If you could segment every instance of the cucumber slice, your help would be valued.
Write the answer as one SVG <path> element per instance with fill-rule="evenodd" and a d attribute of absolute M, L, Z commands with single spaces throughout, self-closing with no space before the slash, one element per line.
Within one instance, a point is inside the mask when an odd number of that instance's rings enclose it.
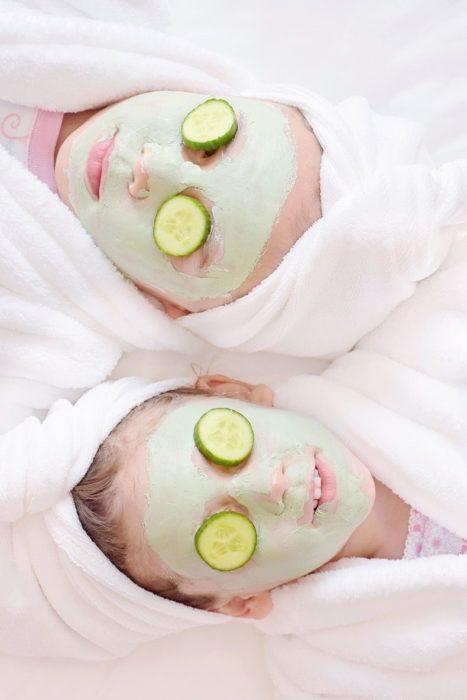
<path fill-rule="evenodd" d="M 186 195 L 175 195 L 164 202 L 159 209 L 155 217 L 153 230 L 155 243 L 166 254 L 178 257 L 189 255 L 201 247 L 208 237 L 211 227 L 211 219 L 208 211 L 199 201 Z"/>
<path fill-rule="evenodd" d="M 237 132 L 238 125 L 235 113 L 230 104 L 224 99 L 211 98 L 196 107 L 187 115 L 182 124 L 181 131 L 183 143 L 191 149 L 211 151 L 231 141 Z"/>
<path fill-rule="evenodd" d="M 216 464 L 228 467 L 234 467 L 246 460 L 252 451 L 254 443 L 254 434 L 251 424 L 241 413 L 229 408 L 214 408 L 203 414 L 196 424 L 194 430 L 194 441 L 200 452 L 208 459 Z"/>
<path fill-rule="evenodd" d="M 195 546 L 199 555 L 211 568 L 222 571 L 232 571 L 245 565 L 251 558 L 256 548 L 257 540 L 257 535 L 255 526 L 247 517 L 237 512 L 225 511 L 213 515 L 205 520 L 195 534 Z"/>

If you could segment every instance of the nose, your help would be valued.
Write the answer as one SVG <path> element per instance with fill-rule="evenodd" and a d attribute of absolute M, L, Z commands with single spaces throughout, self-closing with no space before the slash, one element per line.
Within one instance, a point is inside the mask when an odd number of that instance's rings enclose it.
<path fill-rule="evenodd" d="M 153 188 L 155 194 L 163 200 L 177 193 L 182 189 L 186 188 L 193 179 L 192 185 L 196 187 L 196 175 L 193 170 L 191 163 L 186 163 L 179 151 L 170 144 L 162 144 L 149 142 L 144 144 L 139 155 L 136 159 L 132 171 L 132 181 L 128 186 L 129 195 L 136 199 L 148 198 Z M 187 171 L 186 166 L 190 166 Z"/>
<path fill-rule="evenodd" d="M 135 164 L 133 170 L 133 180 L 130 184 L 128 189 L 130 194 L 133 198 L 139 199 L 146 198 L 149 194 L 148 175 L 144 168 L 144 164 L 143 160 L 144 156 L 144 148 L 140 157 Z"/>
<path fill-rule="evenodd" d="M 285 473 L 287 464 L 284 458 L 281 463 L 277 469 L 273 472 L 272 481 L 272 487 L 269 496 L 272 501 L 276 503 L 283 503 L 283 496 L 288 486 L 288 482 Z"/>
<path fill-rule="evenodd" d="M 259 508 L 278 515 L 284 511 L 284 502 L 283 497 L 289 485 L 286 474 L 288 459 L 277 459 L 277 464 L 271 469 L 262 469 L 257 465 L 253 465 L 244 472 L 233 478 L 228 493 L 246 508 Z"/>

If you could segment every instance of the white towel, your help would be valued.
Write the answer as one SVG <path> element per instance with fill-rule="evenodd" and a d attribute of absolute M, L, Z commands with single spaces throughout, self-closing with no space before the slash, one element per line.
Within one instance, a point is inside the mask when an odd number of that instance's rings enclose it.
<path fill-rule="evenodd" d="M 467 225 L 467 160 L 459 160 L 435 169 L 421 141 L 421 130 L 413 122 L 376 115 L 363 98 L 350 98 L 334 107 L 314 93 L 298 88 L 277 86 L 268 88 L 256 86 L 252 91 L 255 95 L 297 105 L 309 120 L 324 150 L 321 169 L 321 192 L 323 216 L 303 234 L 273 273 L 245 297 L 226 306 L 184 317 L 179 323 L 216 345 L 246 351 L 268 350 L 298 356 L 333 358 L 353 347 L 355 343 L 381 323 L 397 305 L 415 293 L 419 282 L 437 270 L 448 254 L 460 227 Z"/>
<path fill-rule="evenodd" d="M 281 406 L 310 413 L 334 431 L 368 466 L 373 474 L 409 504 L 460 537 L 467 538 L 467 363 L 465 350 L 467 333 L 467 237 L 457 243 L 441 270 L 420 284 L 418 293 L 400 305 L 390 318 L 348 353 L 334 361 L 320 376 L 296 376 L 276 389 L 276 401 Z M 357 558 L 344 560 L 273 592 L 274 608 L 270 616 L 258 624 L 268 635 L 268 664 L 281 700 L 293 700 L 318 697 L 363 698 L 370 700 L 464 698 L 467 680 L 467 556 L 443 555 L 413 560 L 368 560 Z"/>
<path fill-rule="evenodd" d="M 245 350 L 263 349 L 312 357 L 332 357 L 346 350 L 380 322 L 399 302 L 413 294 L 419 281 L 435 271 L 448 252 L 457 229 L 445 225 L 465 221 L 465 164 L 452 164 L 435 171 L 428 167 L 418 128 L 403 120 L 377 117 L 363 99 L 352 99 L 335 108 L 317 95 L 296 89 L 255 85 L 247 72 L 204 50 L 134 22 L 128 27 L 122 23 L 130 4 L 118 2 L 116 21 L 44 14 L 22 4 L 13 13 L 10 2 L 0 16 L 0 98 L 50 110 L 80 110 L 103 105 L 140 92 L 164 88 L 201 91 L 210 94 L 249 94 L 296 104 L 303 109 L 325 148 L 321 178 L 324 216 L 304 234 L 277 270 L 249 295 L 227 306 L 172 321 L 145 299 L 98 250 L 75 217 L 53 193 L 0 148 L 0 361 L 2 366 L 0 412 L 16 420 L 32 409 L 46 408 L 58 395 L 76 397 L 79 391 L 107 378 L 124 352 L 135 350 L 172 350 L 199 362 L 208 352 L 204 339 L 217 346 Z M 78 2 L 65 5 L 79 14 Z M 25 400 L 10 408 L 20 394 Z"/>
<path fill-rule="evenodd" d="M 59 396 L 77 397 L 81 391 L 107 378 L 124 352 L 135 350 L 173 350 L 197 361 L 206 355 L 205 343 L 169 319 L 120 274 L 97 247 L 69 209 L 43 184 L 0 146 L 0 416 L 3 425 L 11 425 L 35 409 L 45 409 Z M 202 90 L 215 93 L 237 91 L 249 83 L 248 72 L 200 49 L 135 21 L 149 3 L 138 3 L 138 9 L 123 1 L 115 3 L 115 21 L 80 17 L 79 3 L 47 5 L 53 17 L 19 3 L 0 3 L 0 98 L 50 110 L 77 111 L 115 101 L 136 93 L 159 89 Z M 145 20 L 157 27 L 155 5 Z M 124 24 L 128 18 L 135 22 L 133 27 Z M 109 5 L 103 16 L 111 14 Z M 67 16 L 73 9 L 77 16 Z"/>
<path fill-rule="evenodd" d="M 154 395 L 190 383 L 185 380 L 167 380 L 156 384 L 139 379 L 126 378 L 113 383 L 104 383 L 85 394 L 74 406 L 66 400 L 57 400 L 43 424 L 32 416 L 0 439 L 0 556 L 2 563 L 2 576 L 0 582 L 0 651 L 23 656 L 61 656 L 95 660 L 127 654 L 142 642 L 194 626 L 226 622 L 224 616 L 197 610 L 156 596 L 138 587 L 113 566 L 82 529 L 69 492 L 87 471 L 98 447 L 113 428 L 132 408 Z"/>
<path fill-rule="evenodd" d="M 42 426 L 34 417 L 0 439 L 2 557 L 6 574 L 1 589 L 2 619 L 0 638 L 2 649 L 19 654 L 54 654 L 96 659 L 127 653 L 141 642 L 194 625 L 223 622 L 221 615 L 193 610 L 158 598 L 138 589 L 116 570 L 82 532 L 68 491 L 81 478 L 98 445 L 127 411 L 150 395 L 182 383 L 181 379 L 154 385 L 131 379 L 94 388 L 73 407 L 66 401 L 58 402 Z M 280 700 L 314 697 L 346 697 L 350 683 L 354 697 L 383 700 L 399 697 L 439 698 L 443 692 L 460 699 L 467 680 L 467 556 L 446 555 L 423 559 L 398 561 L 347 559 L 273 592 L 274 609 L 266 619 L 255 623 L 267 634 L 268 663 Z M 393 345 L 385 346 L 385 323 L 359 347 L 330 364 L 321 375 L 296 377 L 276 388 L 276 405 L 312 414 L 335 431 L 381 480 L 412 505 L 462 537 L 467 537 L 465 510 L 467 491 L 466 385 L 467 364 L 463 353 L 453 354 L 451 364 L 426 359 L 423 372 L 416 369 L 425 338 L 403 349 L 404 363 L 390 357 Z M 386 323 L 401 326 L 414 315 L 432 309 L 435 315 L 454 309 L 451 331 L 461 339 L 467 331 L 467 238 L 459 242 L 443 269 L 421 284 L 422 293 L 406 301 Z"/>
<path fill-rule="evenodd" d="M 464 534 L 466 521 L 459 519 L 465 481 L 463 389 L 466 385 L 465 336 L 465 257 L 456 243 L 447 269 L 437 273 L 465 216 L 464 165 L 446 167 L 438 173 L 421 164 L 403 167 L 402 181 L 391 168 L 382 179 L 394 186 L 392 207 L 362 174 L 362 189 L 354 201 L 370 218 L 394 215 L 396 242 L 409 244 L 409 250 L 399 249 L 402 274 L 390 278 L 397 283 L 364 331 L 371 330 L 395 304 L 391 316 L 361 341 L 356 351 L 336 361 L 322 377 L 304 377 L 293 383 L 277 393 L 282 404 L 312 412 L 336 431 L 389 486 L 450 529 Z M 274 593 L 275 611 L 263 624 L 270 639 L 271 667 L 281 700 L 320 697 L 412 698 L 462 697 L 466 686 L 466 557 L 446 557 L 407 562 L 349 560 Z M 166 347 L 195 353 L 195 339 L 166 323 L 96 250 L 70 212 L 44 186 L 0 150 L 0 224 L 2 228 L 0 259 L 1 310 L 7 309 L 0 324 L 2 363 L 7 400 L 18 395 L 22 405 L 48 406 L 57 392 L 77 391 L 105 377 L 125 349 Z M 193 623 L 220 618 L 161 601 L 129 584 L 83 536 L 69 498 L 56 504 L 33 500 L 50 509 L 1 526 L 13 537 L 1 536 L 2 560 L 23 568 L 5 565 L 1 586 L 7 614 L 2 614 L 0 628 L 13 652 L 37 654 L 37 635 L 30 633 L 33 611 L 38 611 L 35 630 L 48 631 L 39 653 L 52 653 L 58 638 L 65 642 L 58 652 L 89 659 L 125 653 L 146 638 Z M 24 15 L 0 14 L 0 97 L 49 109 L 78 110 L 117 100 L 134 93 L 164 87 L 226 93 L 254 90 L 248 77 L 211 56 L 146 28 L 93 20 L 43 17 L 24 9 Z M 265 306 L 270 318 L 259 328 L 261 292 L 224 309 L 249 331 L 239 343 L 276 347 L 298 337 L 297 328 L 317 336 L 309 321 L 299 326 L 302 300 L 293 294 L 314 294 L 313 281 L 297 274 L 297 288 L 287 275 Z M 338 215 L 347 205 L 347 198 L 333 199 L 340 191 L 332 174 L 332 148 L 330 162 L 324 169 L 323 200 L 339 234 Z M 382 287 L 366 266 L 356 281 L 373 280 L 372 294 L 377 303 Z M 13 501 L 13 486 L 2 503 L 11 519 L 22 512 Z M 224 316 L 217 310 L 206 313 L 206 336 Z M 434 475 L 441 465 L 458 481 L 439 485 Z M 295 323 L 281 331 L 278 319 L 287 306 Z M 361 217 L 352 209 L 355 236 L 353 244 L 362 236 Z M 370 146 L 363 163 L 380 174 Z M 407 203 L 405 186 L 418 195 L 409 208 L 396 208 Z M 371 225 L 364 240 L 378 243 Z M 179 61 L 180 55 L 195 68 L 193 73 Z M 325 332 L 335 333 L 337 324 L 329 322 Z M 438 495 L 441 487 L 448 507 L 444 508 Z M 409 163 L 422 155 L 411 149 Z M 352 173 L 345 172 L 345 182 L 352 184 Z M 72 484 L 59 474 L 63 488 Z M 49 245 L 62 256 L 48 255 Z M 456 230 L 443 229 L 450 222 Z"/>

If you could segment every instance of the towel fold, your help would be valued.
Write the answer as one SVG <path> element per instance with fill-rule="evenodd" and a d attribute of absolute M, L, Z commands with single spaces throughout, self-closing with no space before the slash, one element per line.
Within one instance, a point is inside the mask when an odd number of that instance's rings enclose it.
<path fill-rule="evenodd" d="M 79 521 L 70 492 L 87 471 L 99 446 L 121 419 L 133 408 L 152 396 L 191 383 L 183 378 L 154 383 L 135 378 L 126 378 L 113 383 L 101 384 L 81 397 L 75 405 L 64 399 L 56 401 L 43 423 L 32 416 L 11 431 L 0 437 L 0 554 L 3 574 L 0 583 L 0 651 L 27 656 L 62 656 L 96 660 L 126 654 L 139 644 L 189 627 L 223 622 L 226 618 L 160 598 L 138 587 L 116 569 L 85 533 Z"/>
<path fill-rule="evenodd" d="M 467 238 L 458 241 L 440 270 L 420 284 L 416 295 L 402 303 L 385 322 L 359 343 L 355 349 L 332 362 L 319 376 L 297 376 L 278 386 L 275 399 L 280 406 L 309 413 L 333 430 L 369 468 L 372 474 L 412 506 L 461 538 L 467 537 L 467 367 L 464 338 L 467 332 Z M 270 616 L 257 624 L 267 635 L 268 663 L 280 700 L 315 697 L 354 697 L 382 700 L 397 698 L 462 698 L 467 684 L 467 556 L 450 554 L 410 560 L 346 559 L 325 566 L 321 571 L 274 591 L 274 608 Z"/>
<path fill-rule="evenodd" d="M 157 367 L 157 350 L 172 351 L 199 362 L 206 353 L 206 343 L 172 321 L 121 275 L 97 247 L 70 210 L 49 189 L 0 146 L 0 413 L 6 417 L 1 425 L 12 425 L 31 410 L 46 409 L 57 396 L 77 397 L 80 392 L 107 378 L 125 352 L 144 349 L 154 351 L 154 363 Z M 77 3 L 57 3 L 49 15 L 18 2 L 0 13 L 0 99 L 49 110 L 78 111 L 101 105 L 141 92 L 158 89 L 200 90 L 225 93 L 249 84 L 248 72 L 197 47 L 161 33 L 137 21 L 137 15 L 143 16 L 148 4 L 141 1 L 136 8 L 124 1 L 114 4 L 115 21 L 85 18 Z M 146 18 L 155 24 L 156 5 Z M 130 28 L 123 23 L 131 16 L 135 24 Z M 29 393 L 25 396 L 25 382 L 29 382 Z M 109 17 L 111 2 L 103 15 Z"/>
<path fill-rule="evenodd" d="M 467 227 L 467 160 L 459 160 L 435 169 L 421 140 L 421 131 L 415 124 L 399 119 L 379 116 L 372 111 L 365 99 L 356 97 L 345 100 L 335 107 L 319 96 L 306 90 L 285 86 L 258 87 L 247 93 L 299 106 L 307 118 L 323 147 L 321 174 L 321 193 L 323 216 L 302 235 L 274 272 L 245 297 L 228 305 L 184 317 L 179 323 L 216 345 L 246 351 L 270 350 L 291 355 L 331 359 L 349 350 L 363 337 L 379 325 L 403 301 L 416 293 L 419 282 L 435 272 L 447 257 L 452 245 Z"/>
<path fill-rule="evenodd" d="M 466 218 L 466 162 L 459 162 L 434 169 L 422 144 L 419 126 L 405 120 L 375 115 L 363 98 L 352 98 L 335 107 L 316 94 L 295 87 L 257 85 L 247 71 L 203 49 L 151 29 L 151 24 L 124 26 L 124 15 L 132 10 L 126 2 L 116 4 L 116 21 L 79 17 L 78 3 L 69 2 L 65 8 L 76 15 L 47 14 L 19 5 L 18 13 L 7 9 L 0 15 L 0 98 L 49 110 L 72 111 L 101 106 L 141 92 L 160 89 L 201 91 L 210 94 L 241 94 L 293 104 L 302 110 L 324 148 L 321 172 L 322 217 L 305 232 L 276 270 L 250 294 L 228 305 L 172 321 L 115 270 L 63 202 L 0 148 L 0 293 L 1 297 L 0 352 L 9 401 L 14 402 L 12 384 L 30 380 L 43 394 L 57 389 L 68 397 L 107 378 L 124 353 L 136 350 L 168 350 L 190 356 L 196 363 L 207 353 L 207 344 L 244 351 L 268 350 L 300 356 L 331 359 L 351 347 L 386 318 L 397 305 L 415 293 L 419 282 L 440 267 Z M 32 391 L 29 406 L 34 409 L 40 404 Z"/>
<path fill-rule="evenodd" d="M 0 15 L 0 98 L 49 110 L 85 110 L 154 89 L 181 89 L 213 94 L 250 94 L 295 104 L 303 110 L 324 148 L 321 178 L 323 217 L 306 232 L 275 272 L 249 296 L 225 307 L 171 322 L 112 267 L 62 202 L 0 147 L 0 310 L 1 410 L 10 410 L 16 421 L 32 408 L 45 409 L 59 395 L 76 398 L 82 390 L 105 378 L 125 351 L 144 349 L 188 353 L 195 361 L 207 350 L 204 340 L 242 350 L 269 349 L 296 354 L 331 358 L 355 346 L 355 350 L 335 360 L 321 376 L 296 378 L 277 391 L 277 405 L 311 413 L 337 433 L 382 481 L 417 508 L 460 536 L 467 535 L 462 506 L 466 499 L 465 391 L 466 245 L 458 239 L 465 230 L 467 201 L 465 161 L 434 169 L 422 147 L 417 128 L 407 122 L 376 117 L 363 99 L 351 99 L 334 108 L 316 95 L 286 88 L 256 86 L 246 72 L 203 50 L 134 23 L 129 28 L 121 23 L 131 4 L 118 2 L 120 13 L 114 22 L 80 18 L 78 2 L 68 2 L 75 16 L 45 15 L 21 5 Z M 0 644 L 9 653 L 59 655 L 96 659 L 125 654 L 146 640 L 196 624 L 223 622 L 226 618 L 165 601 L 135 586 L 114 567 L 84 534 L 67 492 L 83 472 L 94 448 L 103 437 L 85 414 L 76 425 L 70 417 L 81 410 L 61 401 L 42 426 L 34 419 L 3 438 L 0 501 L 0 543 L 3 575 L 0 584 Z M 370 699 L 462 697 L 467 685 L 466 557 L 448 555 L 424 560 L 396 561 L 346 560 L 274 592 L 274 612 L 259 625 L 269 636 L 270 666 L 280 700 L 320 697 L 365 697 Z M 104 416 L 104 394 L 90 406 Z M 50 438 L 63 424 L 76 433 Z"/>

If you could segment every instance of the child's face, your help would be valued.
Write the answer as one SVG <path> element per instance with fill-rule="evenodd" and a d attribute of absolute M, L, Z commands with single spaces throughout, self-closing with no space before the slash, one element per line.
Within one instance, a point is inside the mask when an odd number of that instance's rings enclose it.
<path fill-rule="evenodd" d="M 154 425 L 154 416 L 131 428 L 133 436 L 139 436 L 131 449 L 130 469 L 135 483 L 125 485 L 126 492 L 136 494 L 139 515 L 133 515 L 133 526 L 139 530 L 154 556 L 146 558 L 145 578 L 149 580 L 151 575 L 174 573 L 191 581 L 190 593 L 208 593 L 225 596 L 264 591 L 307 574 L 323 565 L 339 552 L 355 530 L 369 516 L 374 500 L 374 483 L 369 472 L 334 435 L 313 419 L 299 414 L 227 398 L 191 397 L 168 410 Z M 207 517 L 225 510 L 237 511 L 251 519 L 257 531 L 258 539 L 255 553 L 243 567 L 230 572 L 220 572 L 209 567 L 196 552 L 194 535 Z M 194 445 L 193 432 L 196 422 L 207 410 L 219 406 L 229 407 L 241 412 L 251 422 L 255 439 L 253 452 L 244 465 L 231 469 L 225 469 L 206 460 Z M 322 501 L 313 514 L 313 478 L 316 466 L 321 474 Z"/>
<path fill-rule="evenodd" d="M 56 168 L 57 187 L 61 198 L 69 205 L 102 250 L 122 271 L 144 290 L 187 311 L 198 311 L 225 303 L 245 294 L 275 269 L 292 245 L 320 214 L 319 189 L 320 146 L 300 113 L 294 109 L 253 99 L 229 98 L 238 120 L 238 131 L 232 142 L 209 156 L 182 147 L 180 129 L 184 117 L 207 97 L 190 93 L 153 92 L 135 96 L 102 110 L 90 118 L 64 141 L 57 155 Z M 168 197 L 182 193 L 189 194 L 205 204 L 211 216 L 212 230 L 205 244 L 191 255 L 176 258 L 165 254 L 153 242 L 153 222 L 158 209 Z M 102 168 L 101 180 L 92 180 L 92 158 L 103 161 L 94 168 L 94 176 Z M 107 155 L 104 148 L 92 149 L 98 142 L 107 142 Z"/>

